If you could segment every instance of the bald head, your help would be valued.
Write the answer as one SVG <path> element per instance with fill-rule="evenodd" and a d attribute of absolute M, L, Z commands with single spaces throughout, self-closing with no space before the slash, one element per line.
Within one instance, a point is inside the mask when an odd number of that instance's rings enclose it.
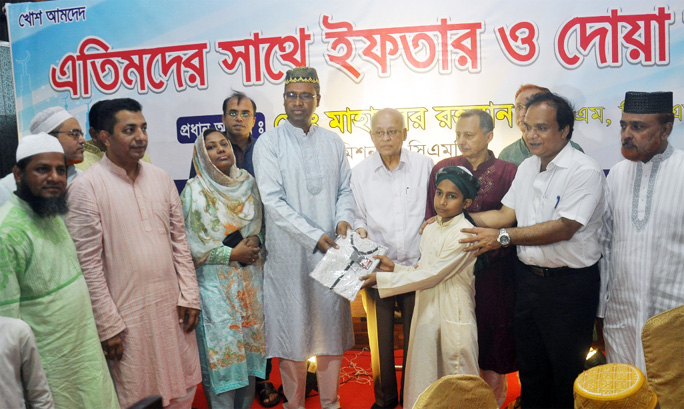
<path fill-rule="evenodd" d="M 393 108 L 385 108 L 380 110 L 372 117 L 371 122 L 371 130 L 378 121 L 385 119 L 389 119 L 397 123 L 397 124 L 401 129 L 405 128 L 403 115 L 397 110 Z"/>

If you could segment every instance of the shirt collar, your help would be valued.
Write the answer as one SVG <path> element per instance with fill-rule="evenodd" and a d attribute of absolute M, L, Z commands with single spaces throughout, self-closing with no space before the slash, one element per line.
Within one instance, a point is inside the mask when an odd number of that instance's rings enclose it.
<path fill-rule="evenodd" d="M 564 148 L 556 155 L 549 165 L 553 164 L 554 167 L 567 168 L 571 166 L 573 162 L 572 158 L 574 149 L 571 144 L 569 140 Z"/>
<path fill-rule="evenodd" d="M 312 123 L 307 134 L 304 130 L 300 128 L 296 127 L 290 123 L 288 119 L 287 118 L 283 121 L 285 127 L 288 132 L 296 136 L 311 136 L 314 134 L 315 130 L 318 126 Z"/>
<path fill-rule="evenodd" d="M 250 135 L 248 137 L 248 142 L 244 150 L 239 147 L 239 145 L 231 143 L 232 149 L 235 151 L 237 148 L 241 152 L 247 151 L 252 144 L 253 142 L 253 138 L 250 133 Z M 228 140 L 228 136 L 226 135 L 225 136 Z"/>
<path fill-rule="evenodd" d="M 385 166 L 383 162 L 380 154 L 375 150 L 370 157 L 373 164 L 373 169 L 377 171 L 379 169 L 383 169 L 389 172 L 389 171 Z M 400 162 L 395 171 L 403 167 L 408 165 L 408 151 L 404 148 L 402 148 L 400 154 Z"/>
<path fill-rule="evenodd" d="M 654 163 L 658 163 L 663 161 L 669 158 L 674 152 L 674 148 L 669 142 L 664 152 L 659 154 L 654 155 L 649 162 Z"/>
<path fill-rule="evenodd" d="M 115 164 L 108 158 L 106 153 L 100 161 L 104 167 L 114 174 L 131 183 L 133 183 L 127 174 L 125 169 Z M 138 161 L 138 178 L 142 175 L 143 169 L 142 161 Z"/>
<path fill-rule="evenodd" d="M 478 170 L 488 168 L 493 165 L 496 159 L 496 158 L 491 150 L 488 150 L 488 156 L 486 160 L 479 165 L 478 166 Z M 459 166 L 463 166 L 469 171 L 472 173 L 474 172 L 472 164 L 463 156 L 461 156 L 463 159 L 463 165 L 456 165 Z"/>
<path fill-rule="evenodd" d="M 454 224 L 458 223 L 463 217 L 464 219 L 464 214 L 462 213 L 445 222 L 443 222 L 443 220 L 441 216 L 436 216 L 436 221 L 441 227 L 445 227 Z"/>

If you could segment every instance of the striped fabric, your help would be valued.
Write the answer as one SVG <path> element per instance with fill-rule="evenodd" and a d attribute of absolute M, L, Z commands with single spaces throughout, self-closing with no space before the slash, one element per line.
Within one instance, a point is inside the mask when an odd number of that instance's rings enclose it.
<path fill-rule="evenodd" d="M 646 320 L 654 315 L 684 303 L 684 181 L 684 152 L 669 145 L 665 153 L 655 156 L 649 163 L 623 161 L 614 166 L 609 173 L 608 182 L 612 217 L 607 220 L 606 230 L 612 230 L 612 239 L 604 253 L 608 257 L 609 274 L 603 276 L 604 280 L 601 302 L 605 305 L 605 317 L 604 334 L 609 362 L 620 362 L 635 365 L 645 372 L 645 366 L 640 333 Z"/>
<path fill-rule="evenodd" d="M 124 352 L 122 361 L 110 361 L 111 371 L 122 407 L 128 407 L 145 396 L 161 394 L 166 406 L 171 399 L 184 396 L 188 389 L 198 384 L 201 379 L 195 333 L 184 334 L 179 324 L 177 306 L 185 306 L 199 309 L 199 291 L 185 233 L 181 203 L 172 179 L 165 171 L 141 161 L 139 175 L 133 183 L 122 169 L 105 157 L 73 181 L 68 190 L 69 211 L 66 222 L 77 249 L 78 257 L 89 288 L 100 339 L 105 340 L 123 332 Z"/>

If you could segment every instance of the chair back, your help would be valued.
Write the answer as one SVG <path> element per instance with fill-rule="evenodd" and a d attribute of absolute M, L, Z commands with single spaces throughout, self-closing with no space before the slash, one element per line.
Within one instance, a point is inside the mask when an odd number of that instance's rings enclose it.
<path fill-rule="evenodd" d="M 665 311 L 650 318 L 645 324 L 642 330 L 642 341 L 648 382 L 658 397 L 662 409 L 675 408 L 681 408 L 684 404 L 684 305 Z"/>
<path fill-rule="evenodd" d="M 436 381 L 420 394 L 414 406 L 414 409 L 471 409 L 475 408 L 484 409 L 498 409 L 497 401 L 493 392 L 489 385 L 479 376 L 459 374 L 445 376 Z"/>

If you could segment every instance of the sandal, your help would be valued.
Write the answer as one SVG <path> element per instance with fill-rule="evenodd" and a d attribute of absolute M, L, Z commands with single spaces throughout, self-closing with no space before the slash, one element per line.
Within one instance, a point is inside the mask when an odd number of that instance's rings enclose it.
<path fill-rule="evenodd" d="M 260 405 L 266 408 L 270 408 L 275 406 L 279 404 L 281 399 L 281 395 L 271 382 L 267 380 L 256 383 L 255 389 L 256 393 Z"/>

